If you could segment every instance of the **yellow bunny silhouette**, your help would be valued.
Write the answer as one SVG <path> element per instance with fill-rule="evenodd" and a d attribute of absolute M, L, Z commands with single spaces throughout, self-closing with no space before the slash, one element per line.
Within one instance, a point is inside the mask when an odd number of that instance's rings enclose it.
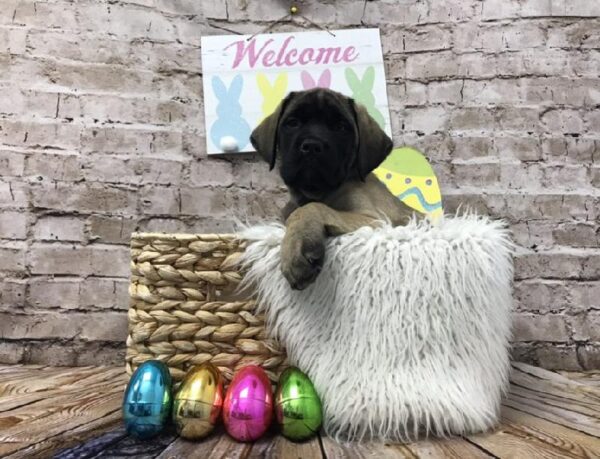
<path fill-rule="evenodd" d="M 271 85 L 267 76 L 263 73 L 259 73 L 256 78 L 258 87 L 263 97 L 262 110 L 262 116 L 259 122 L 274 112 L 274 111 L 287 92 L 288 82 L 288 73 L 282 73 L 278 74 L 273 85 Z"/>

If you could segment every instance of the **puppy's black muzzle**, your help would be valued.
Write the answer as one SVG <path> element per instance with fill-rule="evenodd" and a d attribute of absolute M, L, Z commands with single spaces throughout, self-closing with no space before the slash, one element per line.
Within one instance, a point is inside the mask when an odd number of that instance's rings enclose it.
<path fill-rule="evenodd" d="M 299 148 L 300 152 L 303 156 L 317 156 L 323 153 L 325 149 L 325 146 L 323 142 L 317 139 L 304 139 L 301 143 Z"/>

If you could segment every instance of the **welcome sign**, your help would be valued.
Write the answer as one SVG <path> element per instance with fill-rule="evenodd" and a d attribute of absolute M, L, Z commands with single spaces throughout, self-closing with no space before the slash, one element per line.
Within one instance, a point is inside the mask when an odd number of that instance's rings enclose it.
<path fill-rule="evenodd" d="M 235 35 L 202 37 L 201 41 L 207 150 L 209 154 L 215 154 L 234 151 L 245 152 L 253 151 L 249 138 L 251 132 L 264 118 L 272 113 L 279 103 L 289 92 L 322 87 L 332 89 L 351 97 L 365 106 L 371 115 L 391 137 L 391 129 L 379 29 L 353 29 L 347 30 L 269 34 L 251 36 Z"/>

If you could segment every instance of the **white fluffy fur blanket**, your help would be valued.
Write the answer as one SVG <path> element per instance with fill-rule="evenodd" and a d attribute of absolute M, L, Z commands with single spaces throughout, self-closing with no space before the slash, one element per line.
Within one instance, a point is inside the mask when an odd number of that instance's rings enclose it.
<path fill-rule="evenodd" d="M 356 232 L 328 240 L 324 267 L 316 282 L 303 291 L 293 291 L 280 272 L 279 246 L 285 227 L 274 225 L 247 228 L 241 235 L 252 241 L 241 260 L 249 271 L 244 281 L 256 289 L 260 306 L 266 313 L 269 328 L 285 347 L 290 361 L 309 375 L 323 401 L 325 431 L 334 438 L 357 440 L 368 438 L 406 441 L 425 434 L 444 435 L 483 431 L 497 423 L 501 397 L 508 384 L 512 268 L 512 243 L 504 223 L 473 215 L 442 219 L 436 226 L 426 221 L 402 227 L 361 228 Z"/>

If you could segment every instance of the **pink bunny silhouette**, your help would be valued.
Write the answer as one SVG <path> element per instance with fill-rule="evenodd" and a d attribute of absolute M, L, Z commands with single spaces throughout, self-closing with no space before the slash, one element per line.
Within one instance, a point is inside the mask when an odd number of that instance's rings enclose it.
<path fill-rule="evenodd" d="M 331 73 L 329 69 L 325 69 L 321 74 L 319 78 L 317 83 L 310 74 L 306 71 L 301 71 L 301 77 L 303 88 L 304 90 L 311 89 L 318 87 L 325 88 L 330 88 L 331 80 Z"/>

